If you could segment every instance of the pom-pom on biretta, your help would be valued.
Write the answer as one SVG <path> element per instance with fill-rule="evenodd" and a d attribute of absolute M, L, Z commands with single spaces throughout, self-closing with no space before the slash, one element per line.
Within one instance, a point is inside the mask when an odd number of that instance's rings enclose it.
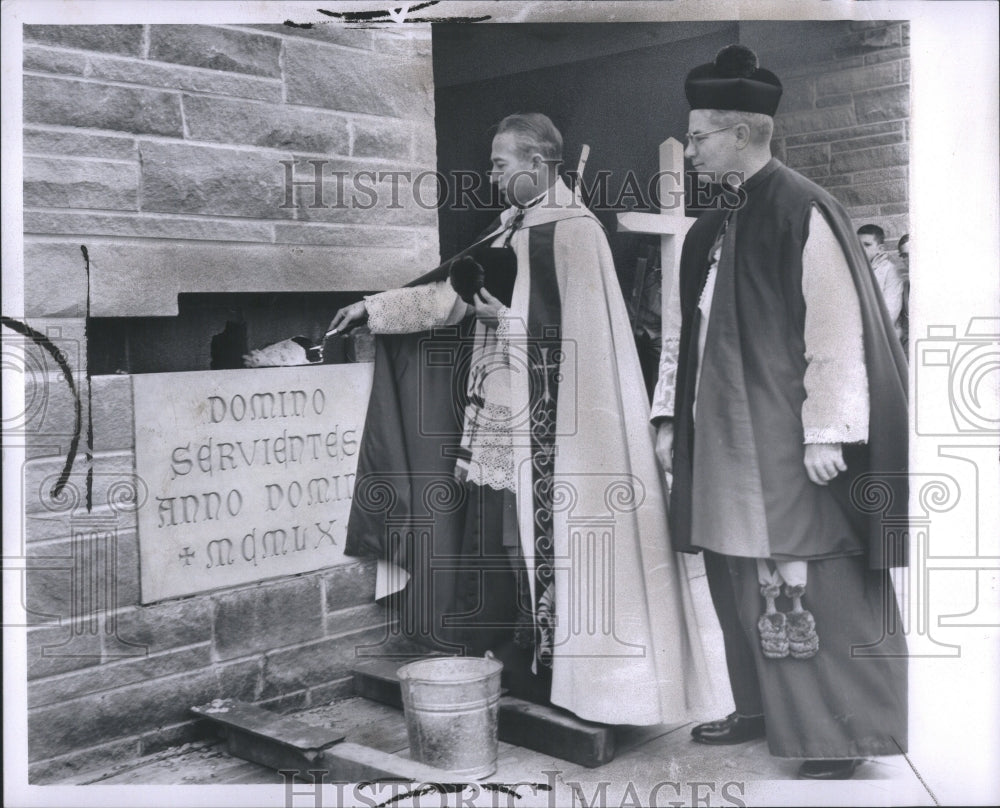
<path fill-rule="evenodd" d="M 759 66 L 756 54 L 748 47 L 738 44 L 732 44 L 721 49 L 716 56 L 714 62 L 719 77 L 740 78 L 751 78 Z"/>
<path fill-rule="evenodd" d="M 721 49 L 713 62 L 700 65 L 689 72 L 685 84 L 685 92 L 691 109 L 708 109 L 762 113 L 773 117 L 777 109 L 782 91 L 781 82 L 775 74 L 759 66 L 756 54 L 748 47 L 737 43 Z"/>

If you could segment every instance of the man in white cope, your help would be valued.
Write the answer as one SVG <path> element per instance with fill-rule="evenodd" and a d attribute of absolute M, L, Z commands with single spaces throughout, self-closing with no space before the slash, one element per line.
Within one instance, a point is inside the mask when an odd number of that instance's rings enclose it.
<path fill-rule="evenodd" d="M 651 724 L 682 720 L 699 704 L 706 676 L 687 580 L 669 545 L 662 474 L 657 467 L 642 374 L 603 227 L 558 175 L 563 137 L 545 114 L 511 114 L 499 123 L 492 146 L 492 178 L 509 207 L 472 247 L 406 287 L 377 294 L 337 312 L 330 327 L 340 330 L 364 319 L 378 337 L 374 385 L 361 448 L 346 553 L 375 556 L 395 573 L 403 631 L 429 647 L 478 656 L 489 650 L 504 663 L 504 684 L 514 694 L 567 709 L 584 719 L 611 724 Z"/>
<path fill-rule="evenodd" d="M 722 631 L 735 713 L 693 728 L 695 742 L 731 745 L 764 736 L 773 756 L 801 760 L 800 777 L 845 780 L 868 756 L 902 754 L 907 745 L 907 672 L 905 639 L 898 630 L 899 616 L 887 568 L 906 563 L 907 467 L 906 365 L 902 350 L 846 212 L 829 193 L 771 157 L 770 142 L 782 84 L 746 47 L 734 44 L 688 74 L 684 88 L 691 108 L 685 154 L 698 174 L 728 183 L 717 207 L 702 214 L 685 236 L 678 279 L 668 299 L 660 373 L 651 413 L 658 430 L 657 455 L 673 477 L 670 505 L 671 540 L 678 551 L 703 552 L 710 591 Z M 891 518 L 901 527 L 897 532 L 883 530 Z"/>

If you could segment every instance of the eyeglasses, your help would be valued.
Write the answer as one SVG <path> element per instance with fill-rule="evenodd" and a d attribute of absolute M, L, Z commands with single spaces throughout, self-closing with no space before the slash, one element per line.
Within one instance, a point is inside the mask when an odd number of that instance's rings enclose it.
<path fill-rule="evenodd" d="M 695 133 L 686 133 L 685 137 L 687 145 L 698 145 L 706 138 L 710 135 L 713 134 L 734 128 L 740 124 L 736 124 L 707 132 Z"/>

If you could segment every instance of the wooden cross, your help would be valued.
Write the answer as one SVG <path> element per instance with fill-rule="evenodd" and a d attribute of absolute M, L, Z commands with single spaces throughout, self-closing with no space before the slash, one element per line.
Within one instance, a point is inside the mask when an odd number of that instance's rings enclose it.
<path fill-rule="evenodd" d="M 662 296 L 661 305 L 664 315 L 668 299 L 668 291 L 676 288 L 682 241 L 695 218 L 684 216 L 684 180 L 683 145 L 675 138 L 669 138 L 659 146 L 659 158 L 660 174 L 658 180 L 658 194 L 661 205 L 660 213 L 627 212 L 617 214 L 618 232 L 655 234 L 661 237 Z"/>

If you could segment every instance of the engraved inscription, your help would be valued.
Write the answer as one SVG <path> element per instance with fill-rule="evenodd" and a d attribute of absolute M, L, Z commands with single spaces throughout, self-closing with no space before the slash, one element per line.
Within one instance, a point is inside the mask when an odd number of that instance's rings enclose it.
<path fill-rule="evenodd" d="M 344 562 L 343 550 L 347 520 L 355 483 L 357 456 L 371 382 L 371 366 L 358 364 L 135 376 L 133 382 L 136 417 L 136 468 L 151 493 L 139 514 L 140 565 L 143 603 L 284 575 L 294 574 Z"/>

